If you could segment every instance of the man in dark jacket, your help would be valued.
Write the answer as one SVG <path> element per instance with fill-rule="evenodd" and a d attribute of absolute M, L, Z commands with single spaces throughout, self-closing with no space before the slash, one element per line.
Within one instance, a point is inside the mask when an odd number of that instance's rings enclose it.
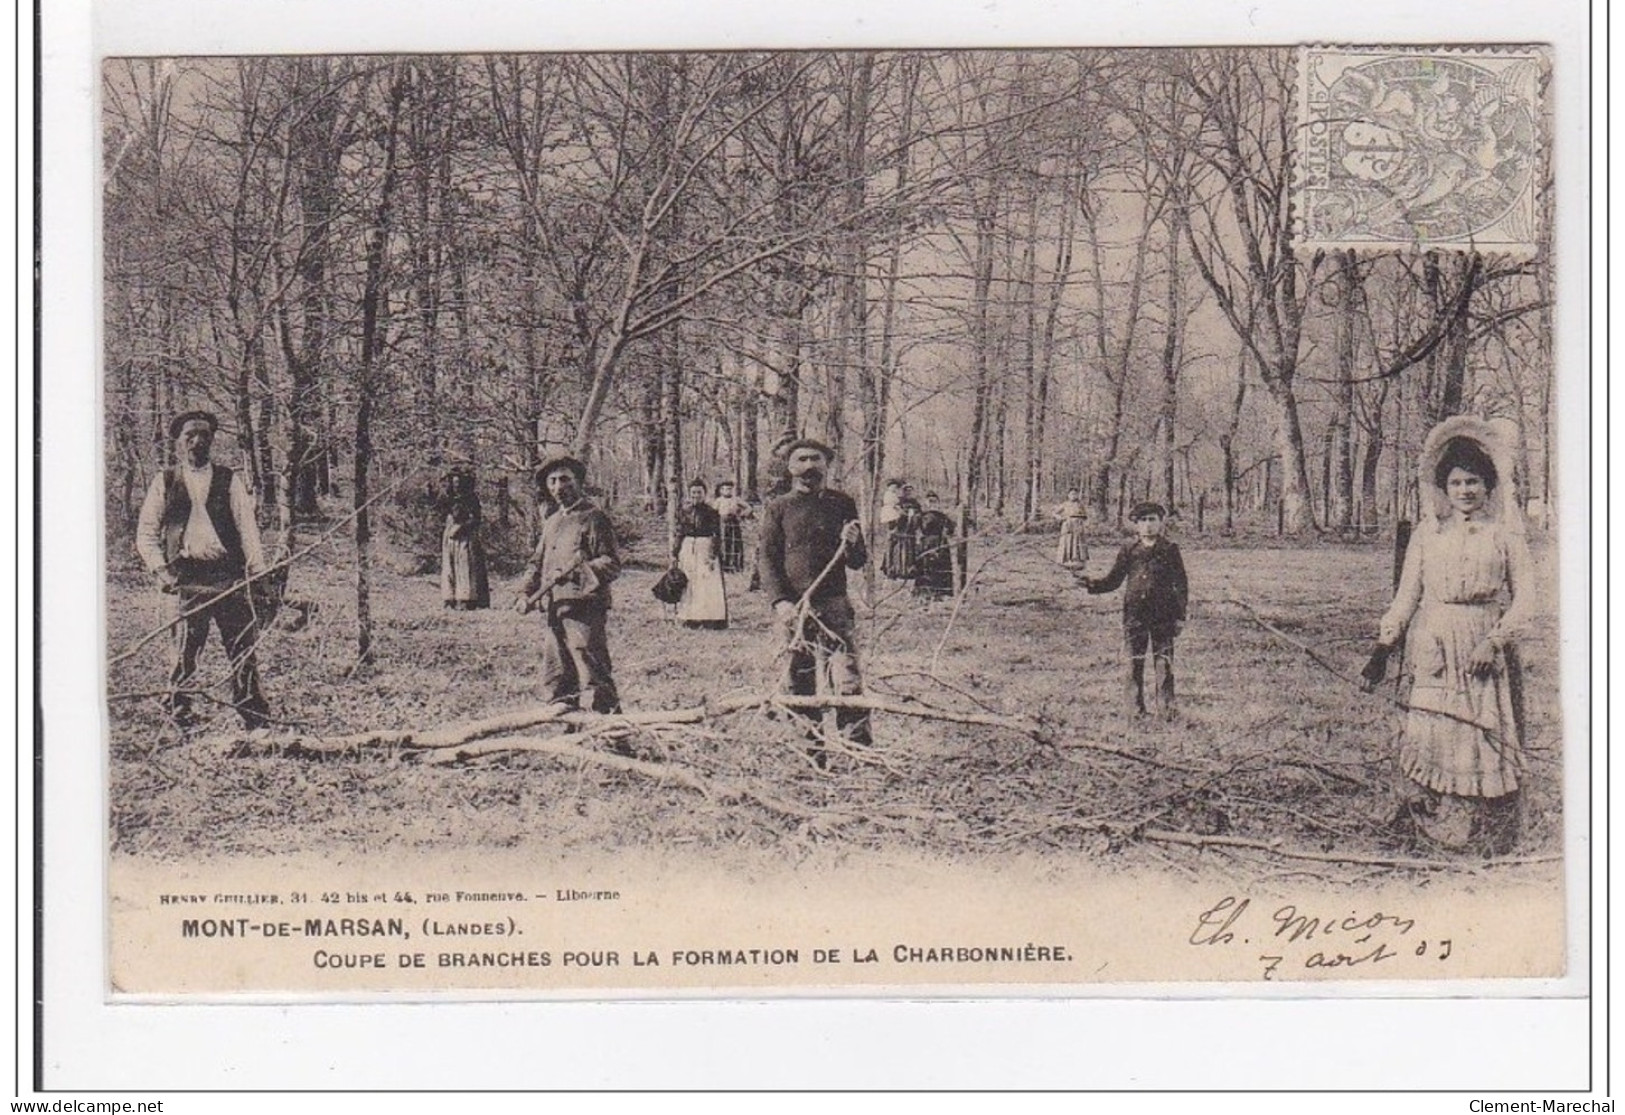
<path fill-rule="evenodd" d="M 167 703 L 174 722 L 183 729 L 196 724 L 190 687 L 212 624 L 217 627 L 231 662 L 232 703 L 247 729 L 265 727 L 269 708 L 260 688 L 254 650 L 258 639 L 255 613 L 246 578 L 267 572 L 252 501 L 239 475 L 210 460 L 218 419 L 207 411 L 192 411 L 175 416 L 168 431 L 177 444 L 178 465 L 159 472 L 152 481 L 139 514 L 136 536 L 137 552 L 164 592 L 178 600 L 176 656 Z"/>
<path fill-rule="evenodd" d="M 1174 716 L 1173 641 L 1185 619 L 1188 601 L 1188 581 L 1178 546 L 1163 537 L 1166 513 L 1159 503 L 1140 503 L 1132 509 L 1130 517 L 1138 537 L 1121 548 L 1110 572 L 1103 578 L 1082 577 L 1082 582 L 1091 595 L 1110 592 L 1125 584 L 1123 616 L 1129 663 L 1126 687 L 1128 698 L 1137 714 L 1145 714 L 1144 669 L 1148 645 L 1153 659 L 1160 712 L 1166 719 Z"/>
<path fill-rule="evenodd" d="M 556 509 L 547 517 L 513 608 L 522 614 L 540 606 L 549 626 L 543 645 L 542 681 L 550 701 L 578 706 L 584 696 L 593 712 L 619 713 L 620 705 L 612 675 L 606 625 L 611 604 L 610 586 L 620 569 L 610 518 L 584 495 L 585 465 L 574 457 L 558 454 L 543 462 L 536 475 Z"/>
<path fill-rule="evenodd" d="M 855 501 L 848 495 L 823 486 L 834 453 L 820 442 L 804 438 L 788 446 L 786 456 L 791 490 L 769 502 L 763 512 L 759 543 L 759 570 L 763 590 L 768 594 L 788 645 L 788 663 L 783 680 L 783 692 L 800 696 L 816 695 L 820 674 L 832 695 L 860 696 L 862 683 L 855 636 L 855 613 L 847 593 L 846 570 L 863 568 L 868 559 Z M 855 745 L 871 744 L 870 720 L 865 710 L 842 708 L 837 709 L 837 725 Z M 811 724 L 809 732 L 818 744 L 819 710 L 798 710 Z M 825 758 L 821 746 L 815 746 L 812 755 L 821 766 Z"/>

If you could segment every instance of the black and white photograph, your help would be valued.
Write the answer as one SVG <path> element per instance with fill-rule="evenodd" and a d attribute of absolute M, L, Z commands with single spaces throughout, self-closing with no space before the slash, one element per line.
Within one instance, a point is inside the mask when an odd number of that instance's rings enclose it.
<path fill-rule="evenodd" d="M 1553 341 L 1551 58 L 1540 45 L 111 57 L 102 62 L 102 399 L 111 968 L 113 992 L 1066 985 L 1116 981 L 1554 978 L 1565 974 L 1563 762 L 1555 445 L 1567 425 Z M 1078 898 L 1100 888 L 1134 900 L 1108 924 Z"/>
<path fill-rule="evenodd" d="M 345 9 L 88 3 L 87 45 L 46 46 L 39 406 L 39 742 L 33 754 L 37 963 L 34 1087 L 373 1088 L 777 1087 L 1580 1088 L 1586 1077 L 1605 723 L 1592 721 L 1594 449 L 1588 40 L 1583 7 L 1320 11 L 1300 2 L 1063 14 L 1040 3 L 772 12 L 723 3 L 594 20 L 556 4 Z"/>

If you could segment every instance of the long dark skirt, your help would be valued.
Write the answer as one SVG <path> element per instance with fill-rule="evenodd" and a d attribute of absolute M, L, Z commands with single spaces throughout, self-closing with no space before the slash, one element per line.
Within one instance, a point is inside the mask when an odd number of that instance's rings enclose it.
<path fill-rule="evenodd" d="M 906 529 L 894 528 L 888 533 L 886 551 L 881 570 L 888 578 L 896 580 L 909 580 L 915 575 L 917 541 L 915 535 Z"/>
<path fill-rule="evenodd" d="M 737 573 L 743 571 L 745 564 L 745 548 L 741 521 L 737 518 L 724 517 L 721 521 L 720 556 L 722 570 L 726 573 Z"/>
<path fill-rule="evenodd" d="M 954 572 L 950 544 L 947 539 L 928 539 L 922 541 L 916 565 L 915 592 L 919 596 L 940 598 L 954 595 Z"/>

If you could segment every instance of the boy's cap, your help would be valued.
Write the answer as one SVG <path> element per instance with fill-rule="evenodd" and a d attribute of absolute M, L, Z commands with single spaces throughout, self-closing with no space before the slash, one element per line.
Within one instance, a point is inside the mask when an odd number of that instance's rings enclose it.
<path fill-rule="evenodd" d="M 1149 518 L 1165 519 L 1167 515 L 1165 509 L 1161 504 L 1153 502 L 1142 502 L 1133 506 L 1129 516 L 1131 522 Z"/>

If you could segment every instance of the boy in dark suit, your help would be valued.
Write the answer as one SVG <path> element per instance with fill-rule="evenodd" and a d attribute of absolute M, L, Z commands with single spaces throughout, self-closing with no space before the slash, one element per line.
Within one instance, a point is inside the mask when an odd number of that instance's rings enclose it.
<path fill-rule="evenodd" d="M 1189 585 L 1178 546 L 1162 537 L 1167 513 L 1156 503 L 1137 503 L 1129 516 L 1138 537 L 1121 548 L 1110 572 L 1103 578 L 1081 577 L 1084 586 L 1092 595 L 1110 592 L 1125 584 L 1123 616 L 1129 663 L 1126 688 L 1129 701 L 1137 714 L 1146 714 L 1144 678 L 1145 658 L 1148 646 L 1153 659 L 1159 710 L 1164 718 L 1172 719 L 1175 711 L 1172 660 L 1174 638 L 1186 617 Z"/>

